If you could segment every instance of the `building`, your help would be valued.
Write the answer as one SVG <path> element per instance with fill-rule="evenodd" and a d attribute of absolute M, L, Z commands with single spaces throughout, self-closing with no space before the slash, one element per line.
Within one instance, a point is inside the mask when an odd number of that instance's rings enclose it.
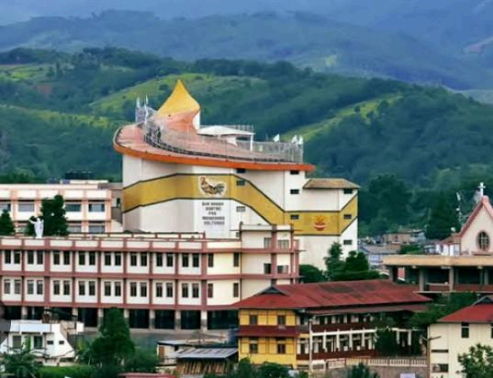
<path fill-rule="evenodd" d="M 428 340 L 430 340 L 430 356 L 431 378 L 463 378 L 462 367 L 458 360 L 459 355 L 469 352 L 470 347 L 480 344 L 485 345 L 492 345 L 493 341 L 493 297 L 489 296 L 485 296 L 470 307 L 466 307 L 439 320 L 436 324 L 432 324 L 429 328 L 428 333 Z"/>
<path fill-rule="evenodd" d="M 106 308 L 117 307 L 123 310 L 131 328 L 136 329 L 175 330 L 224 329 L 237 324 L 237 312 L 231 305 L 274 284 L 288 284 L 296 282 L 299 274 L 299 243 L 294 237 L 294 230 L 289 226 L 240 226 L 237 239 L 209 239 L 203 234 L 112 234 L 88 236 L 34 238 L 28 237 L 0 237 L 0 294 L 4 307 L 6 319 L 40 319 L 47 308 L 58 312 L 63 320 L 71 320 L 74 315 L 88 327 L 98 327 Z"/>
<path fill-rule="evenodd" d="M 192 348 L 186 349 L 176 352 L 174 357 L 176 360 L 176 371 L 181 376 L 201 376 L 209 374 L 214 374 L 220 376 L 224 376 L 229 372 L 232 367 L 238 360 L 238 352 L 237 348 L 226 347 L 218 348 L 203 347 L 201 348 Z"/>
<path fill-rule="evenodd" d="M 402 229 L 395 232 L 390 232 L 383 235 L 383 240 L 385 244 L 394 244 L 399 245 L 414 244 L 423 243 L 426 239 L 425 235 L 423 230 L 415 229 L 410 230 L 408 229 Z"/>
<path fill-rule="evenodd" d="M 11 353 L 17 349 L 21 349 L 25 343 L 29 341 L 33 353 L 37 359 L 47 365 L 56 365 L 73 362 L 75 358 L 75 345 L 73 344 L 74 336 L 81 334 L 84 330 L 83 324 L 79 322 L 56 322 L 44 320 L 16 320 L 8 321 L 2 320 L 1 326 L 2 330 L 2 337 L 0 345 L 0 353 Z"/>
<path fill-rule="evenodd" d="M 436 294 L 444 292 L 465 291 L 471 291 L 483 293 L 493 293 L 493 260 L 491 256 L 493 248 L 493 209 L 487 196 L 481 196 L 473 212 L 459 233 L 452 238 L 451 255 L 407 255 L 389 256 L 384 258 L 384 263 L 390 271 L 392 280 L 398 279 L 396 273 L 399 268 L 406 268 L 406 281 L 419 286 L 419 291 L 423 293 Z M 454 252 L 454 245 L 460 245 L 458 252 Z"/>
<path fill-rule="evenodd" d="M 200 124 L 200 106 L 179 80 L 172 94 L 157 111 L 138 103 L 135 124 L 126 126 L 117 131 L 114 140 L 114 149 L 123 155 L 123 179 L 124 229 L 151 232 L 205 232 L 208 237 L 233 238 L 240 223 L 269 225 L 292 224 L 304 253 L 302 257 L 304 263 L 321 266 L 329 248 L 335 242 L 341 243 L 345 254 L 357 248 L 357 202 L 358 186 L 344 179 L 323 179 L 307 178 L 306 174 L 314 170 L 313 166 L 303 162 L 303 146 L 301 138 L 294 138 L 292 143 L 270 142 L 255 142 L 253 128 L 245 125 L 205 126 Z"/>
<path fill-rule="evenodd" d="M 74 233 L 93 233 L 122 232 L 121 215 L 121 184 L 115 184 L 102 180 L 65 180 L 56 184 L 0 184 L 0 209 L 9 211 L 17 230 L 23 232 L 31 216 L 39 216 L 42 200 L 46 198 L 52 198 L 56 195 L 62 195 L 66 202 L 66 215 L 69 222 L 69 232 Z"/>
<path fill-rule="evenodd" d="M 372 245 L 368 244 L 366 245 L 361 245 L 360 250 L 366 254 L 370 267 L 374 269 L 379 269 L 379 270 L 383 268 L 383 261 L 384 257 L 396 255 L 399 253 L 399 249 L 394 247 L 396 245 Z"/>
<path fill-rule="evenodd" d="M 430 299 L 415 293 L 412 287 L 405 285 L 398 285 L 385 280 L 368 281 L 334 282 L 311 284 L 275 285 L 259 293 L 236 304 L 239 311 L 238 351 L 240 359 L 248 356 L 254 364 L 260 364 L 266 361 L 282 364 L 294 368 L 308 368 L 315 370 L 326 370 L 332 360 L 340 358 L 370 356 L 375 356 L 375 336 L 376 330 L 372 324 L 376 320 L 388 317 L 395 319 L 398 342 L 402 347 L 410 346 L 413 341 L 413 331 L 403 326 L 413 312 L 423 310 Z"/>

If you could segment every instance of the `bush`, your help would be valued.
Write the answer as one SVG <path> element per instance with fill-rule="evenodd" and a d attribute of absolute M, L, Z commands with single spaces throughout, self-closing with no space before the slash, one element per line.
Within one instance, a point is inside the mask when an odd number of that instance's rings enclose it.
<path fill-rule="evenodd" d="M 94 372 L 94 367 L 87 365 L 76 365 L 72 366 L 61 367 L 51 366 L 46 366 L 42 367 L 39 371 L 39 378 L 63 378 L 67 377 L 74 378 L 91 378 Z"/>

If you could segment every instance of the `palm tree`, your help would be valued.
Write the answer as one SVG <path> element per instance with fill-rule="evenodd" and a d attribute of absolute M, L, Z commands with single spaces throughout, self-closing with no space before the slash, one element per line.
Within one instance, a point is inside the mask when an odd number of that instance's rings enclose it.
<path fill-rule="evenodd" d="M 379 375 L 376 373 L 372 373 L 368 367 L 361 363 L 356 366 L 354 366 L 348 371 L 347 378 L 379 378 Z"/>
<path fill-rule="evenodd" d="M 5 372 L 17 378 L 35 378 L 39 369 L 41 364 L 37 361 L 35 356 L 32 354 L 30 342 L 28 341 L 23 344 L 21 348 L 13 348 L 8 352 L 3 354 L 1 363 L 5 370 Z"/>

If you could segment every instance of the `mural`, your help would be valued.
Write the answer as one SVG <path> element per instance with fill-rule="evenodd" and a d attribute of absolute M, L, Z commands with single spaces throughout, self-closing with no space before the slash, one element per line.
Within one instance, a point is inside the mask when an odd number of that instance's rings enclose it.
<path fill-rule="evenodd" d="M 226 184 L 221 181 L 213 181 L 204 176 L 199 176 L 199 188 L 202 194 L 207 197 L 220 197 L 224 196 L 226 189 Z"/>

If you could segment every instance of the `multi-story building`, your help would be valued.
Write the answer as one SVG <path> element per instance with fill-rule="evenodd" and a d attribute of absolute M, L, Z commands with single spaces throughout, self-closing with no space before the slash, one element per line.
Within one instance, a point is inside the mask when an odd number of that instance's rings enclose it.
<path fill-rule="evenodd" d="M 122 128 L 115 135 L 114 148 L 123 155 L 123 180 L 124 228 L 149 232 L 204 232 L 210 237 L 233 238 L 240 223 L 272 225 L 279 224 L 292 224 L 305 252 L 302 256 L 303 263 L 323 266 L 323 258 L 334 241 L 341 243 L 345 254 L 357 248 L 357 200 L 358 186 L 344 179 L 325 179 L 307 178 L 306 174 L 314 170 L 313 166 L 303 162 L 303 146 L 301 138 L 294 138 L 291 143 L 271 142 L 255 142 L 253 128 L 249 126 L 200 126 L 200 106 L 179 81 L 172 94 L 159 110 L 155 111 L 146 105 L 137 107 L 136 123 Z"/>
<path fill-rule="evenodd" d="M 240 226 L 237 239 L 208 239 L 202 234 L 120 234 L 97 236 L 34 239 L 27 237 L 0 237 L 0 294 L 7 319 L 40 319 L 46 308 L 60 314 L 62 319 L 70 320 L 75 316 L 88 327 L 97 327 L 107 308 L 117 307 L 123 310 L 131 328 L 156 329 L 226 329 L 237 322 L 237 314 L 232 304 L 256 293 L 275 283 L 288 284 L 297 281 L 299 261 L 299 245 L 290 226 Z"/>
<path fill-rule="evenodd" d="M 423 310 L 430 299 L 415 293 L 412 287 L 399 285 L 387 281 L 375 280 L 372 281 L 334 282 L 311 284 L 276 285 L 236 304 L 239 311 L 239 324 L 238 338 L 239 358 L 248 358 L 254 363 L 273 362 L 296 368 L 307 368 L 315 370 L 325 370 L 335 358 L 375 356 L 375 320 L 394 318 L 396 336 L 401 347 L 410 347 L 413 341 L 413 331 L 404 325 L 414 311 Z"/>
<path fill-rule="evenodd" d="M 65 208 L 69 226 L 69 231 L 73 233 L 93 233 L 118 232 L 122 230 L 120 209 L 121 205 L 121 185 L 110 183 L 106 181 L 89 180 L 75 181 L 63 181 L 57 184 L 0 184 L 0 211 L 6 210 L 10 212 L 11 217 L 19 232 L 23 232 L 30 217 L 39 215 L 42 202 L 44 198 L 52 198 L 56 195 L 62 195 L 66 203 Z"/>
<path fill-rule="evenodd" d="M 492 346 L 493 340 L 493 297 L 487 296 L 482 298 L 471 306 L 462 309 L 443 318 L 439 319 L 437 323 L 430 325 L 428 331 L 428 340 L 430 347 L 429 355 L 430 375 L 431 378 L 461 378 L 465 376 L 462 372 L 463 368 L 459 361 L 458 357 L 463 354 L 467 354 L 471 347 L 479 344 Z"/>
<path fill-rule="evenodd" d="M 482 196 L 470 217 L 459 233 L 453 236 L 453 245 L 459 245 L 459 249 L 448 255 L 400 255 L 384 257 L 384 263 L 390 271 L 391 279 L 397 280 L 398 270 L 404 268 L 406 273 L 406 281 L 419 285 L 419 291 L 424 293 L 433 294 L 458 291 L 471 291 L 483 293 L 493 293 L 493 260 L 490 256 L 493 252 L 493 209 L 487 196 Z"/>

